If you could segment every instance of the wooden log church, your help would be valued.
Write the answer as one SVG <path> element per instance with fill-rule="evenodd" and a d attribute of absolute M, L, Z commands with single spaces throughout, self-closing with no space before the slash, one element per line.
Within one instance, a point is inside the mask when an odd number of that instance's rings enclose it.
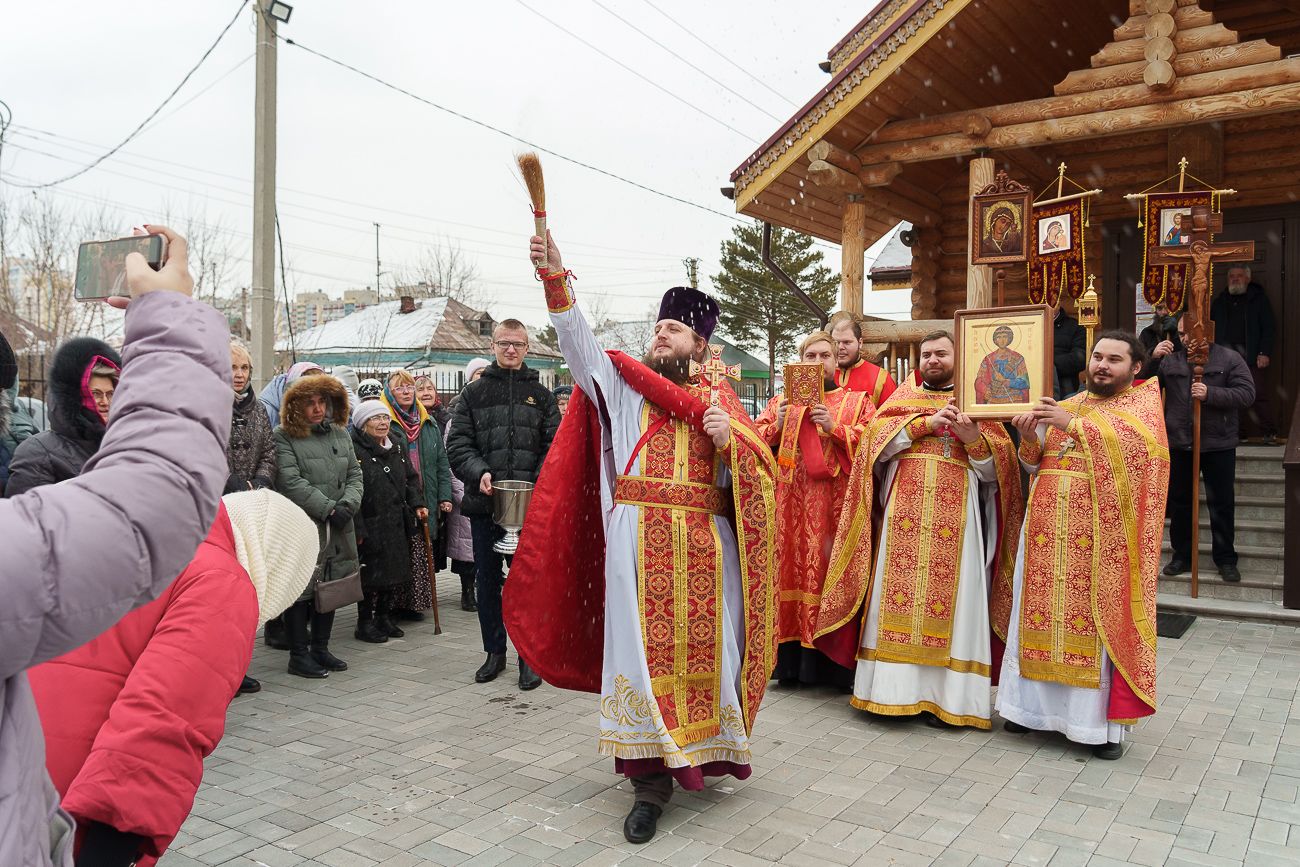
<path fill-rule="evenodd" d="M 1087 271 L 1096 277 L 1102 327 L 1135 328 L 1145 243 L 1137 203 L 1124 198 L 1177 173 L 1183 157 L 1196 178 L 1239 192 L 1222 200 L 1224 226 L 1218 240 L 1254 240 L 1253 279 L 1265 288 L 1277 320 L 1278 344 L 1266 375 L 1279 433 L 1287 437 L 1289 533 L 1282 533 L 1280 503 L 1276 537 L 1259 537 L 1257 548 L 1282 550 L 1284 535 L 1297 538 L 1287 564 L 1286 608 L 1300 608 L 1300 428 L 1294 420 L 1300 386 L 1300 348 L 1287 338 L 1300 330 L 1300 92 L 1300 3 L 1289 0 L 1094 0 L 1082 3 L 1050 3 L 1043 0 L 884 0 L 828 52 L 828 83 L 730 174 L 737 212 L 841 245 L 841 308 L 862 311 L 864 250 L 902 221 L 911 222 L 912 323 L 868 323 L 868 339 L 903 344 L 959 310 L 995 304 L 993 269 L 969 264 L 970 198 L 1003 171 L 1036 192 L 1052 184 L 1061 163 L 1082 187 L 1098 188 L 1084 235 Z M 1026 303 L 1029 287 L 1023 265 L 1007 268 L 1005 304 Z M 1276 587 L 1257 587 L 1259 601 L 1281 601 L 1283 557 L 1275 553 Z M 1227 267 L 1215 269 L 1213 291 L 1223 288 Z M 1267 469 L 1282 476 L 1280 451 Z"/>

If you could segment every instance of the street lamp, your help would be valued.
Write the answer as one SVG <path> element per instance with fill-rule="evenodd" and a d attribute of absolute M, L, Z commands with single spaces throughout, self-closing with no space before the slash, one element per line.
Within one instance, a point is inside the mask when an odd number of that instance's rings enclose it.
<path fill-rule="evenodd" d="M 267 14 L 280 23 L 288 23 L 293 10 L 292 6 L 279 0 L 272 0 L 267 6 Z"/>

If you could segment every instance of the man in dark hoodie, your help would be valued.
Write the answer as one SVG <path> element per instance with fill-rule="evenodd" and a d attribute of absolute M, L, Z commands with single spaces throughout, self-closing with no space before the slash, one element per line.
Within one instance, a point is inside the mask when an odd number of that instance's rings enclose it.
<path fill-rule="evenodd" d="M 1252 280 L 1249 264 L 1235 264 L 1228 269 L 1227 284 L 1214 298 L 1211 305 L 1211 316 L 1215 325 L 1215 340 L 1218 344 L 1235 350 L 1247 363 L 1255 388 L 1255 398 L 1247 413 L 1249 434 L 1263 437 L 1267 445 L 1276 442 L 1276 424 L 1268 386 L 1264 379 L 1264 371 L 1270 366 L 1274 349 L 1276 326 L 1273 312 L 1264 288 Z"/>
<path fill-rule="evenodd" d="M 113 395 L 121 368 L 121 357 L 103 341 L 91 338 L 75 338 L 65 342 L 56 350 L 48 375 L 47 385 L 50 404 L 50 428 L 23 441 L 15 451 L 10 464 L 5 496 L 13 497 L 33 488 L 74 478 L 98 449 L 105 432 Z"/>
<path fill-rule="evenodd" d="M 504 531 L 493 522 L 492 483 L 507 480 L 535 482 L 561 419 L 555 396 L 541 383 L 537 372 L 523 363 L 528 349 L 528 333 L 520 321 L 508 318 L 496 327 L 493 336 L 494 361 L 477 380 L 466 385 L 455 403 L 446 446 L 452 470 L 466 485 L 460 511 L 470 519 L 474 554 L 478 614 L 487 659 L 474 675 L 477 683 L 492 681 L 505 668 L 506 634 L 502 616 L 503 556 L 492 549 Z M 519 688 L 530 690 L 541 684 L 540 678 L 520 659 Z"/>

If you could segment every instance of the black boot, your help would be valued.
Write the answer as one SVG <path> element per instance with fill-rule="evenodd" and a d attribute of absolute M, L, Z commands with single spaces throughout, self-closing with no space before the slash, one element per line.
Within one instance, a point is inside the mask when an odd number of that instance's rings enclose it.
<path fill-rule="evenodd" d="M 261 690 L 261 685 L 259 681 L 245 674 L 236 695 L 242 695 L 256 693 Z"/>
<path fill-rule="evenodd" d="M 373 596 L 369 596 L 358 603 L 358 618 L 354 633 L 355 639 L 368 643 L 385 643 L 388 639 L 387 634 L 379 630 L 375 621 L 375 604 Z"/>
<path fill-rule="evenodd" d="M 647 842 L 654 837 L 657 829 L 657 822 L 662 813 L 662 809 L 659 805 L 637 800 L 625 820 L 624 829 L 625 839 L 634 844 L 641 844 Z"/>
<path fill-rule="evenodd" d="M 307 678 L 325 678 L 329 672 L 319 664 L 310 651 L 308 632 L 308 624 L 312 611 L 312 600 L 297 602 L 284 612 L 283 618 L 289 643 L 290 655 L 287 671 L 291 674 Z"/>
<path fill-rule="evenodd" d="M 485 662 L 475 674 L 475 683 L 485 683 L 494 680 L 505 668 L 505 653 L 489 653 Z"/>
<path fill-rule="evenodd" d="M 521 656 L 519 659 L 519 687 L 521 691 L 529 691 L 534 689 L 541 685 L 542 679 L 528 665 Z"/>
<path fill-rule="evenodd" d="M 287 638 L 285 625 L 282 617 L 277 617 L 266 622 L 264 629 L 264 644 L 272 649 L 285 650 L 290 650 Z"/>
<path fill-rule="evenodd" d="M 344 671 L 348 668 L 347 664 L 330 653 L 328 646 L 335 617 L 334 612 L 324 613 L 313 612 L 312 616 L 311 654 L 315 661 L 324 668 L 330 671 Z"/>
<path fill-rule="evenodd" d="M 462 611 L 472 612 L 476 612 L 477 608 L 475 597 L 475 580 L 473 576 L 467 577 L 461 576 L 462 593 L 460 606 Z"/>
<path fill-rule="evenodd" d="M 376 630 L 389 638 L 401 638 L 405 635 L 404 630 L 397 626 L 392 613 L 392 591 L 379 591 L 376 601 L 375 622 Z"/>

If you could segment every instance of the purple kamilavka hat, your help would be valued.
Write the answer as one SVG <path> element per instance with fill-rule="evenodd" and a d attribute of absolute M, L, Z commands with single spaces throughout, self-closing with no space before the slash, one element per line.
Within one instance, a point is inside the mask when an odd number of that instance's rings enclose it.
<path fill-rule="evenodd" d="M 659 311 L 658 320 L 671 319 L 682 322 L 707 341 L 715 330 L 720 314 L 720 309 L 716 301 L 698 289 L 687 287 L 673 287 L 664 294 Z"/>

